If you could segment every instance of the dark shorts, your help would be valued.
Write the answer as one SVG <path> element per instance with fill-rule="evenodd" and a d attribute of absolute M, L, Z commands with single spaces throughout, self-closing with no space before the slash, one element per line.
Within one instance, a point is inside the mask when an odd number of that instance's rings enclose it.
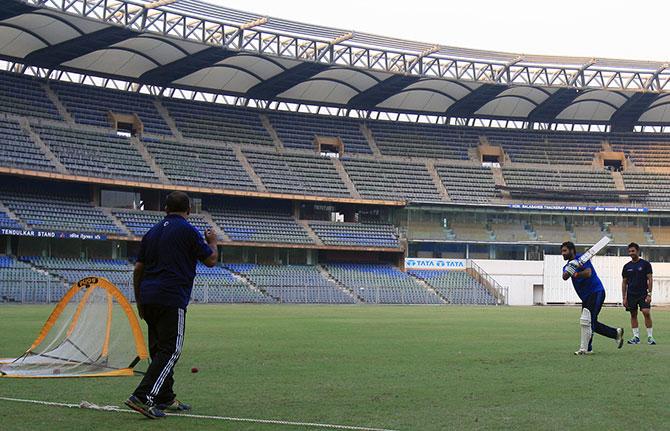
<path fill-rule="evenodd" d="M 639 308 L 640 309 L 649 309 L 651 306 L 651 304 L 645 301 L 647 295 L 646 292 L 641 294 L 637 293 L 627 293 L 628 307 L 625 309 L 628 311 L 635 311 Z"/>

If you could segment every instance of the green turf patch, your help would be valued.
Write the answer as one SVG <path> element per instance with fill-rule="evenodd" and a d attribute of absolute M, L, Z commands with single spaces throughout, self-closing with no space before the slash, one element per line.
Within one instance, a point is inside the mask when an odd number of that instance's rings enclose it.
<path fill-rule="evenodd" d="M 572 429 L 580 427 L 607 430 L 629 428 L 664 429 L 670 420 L 665 398 L 670 344 L 665 345 L 663 328 L 669 327 L 670 311 L 653 310 L 658 346 L 626 346 L 618 351 L 612 341 L 596 335 L 594 342 L 595 355 L 576 358 L 572 353 L 579 345 L 579 309 L 566 307 L 506 308 L 452 307 L 298 306 L 191 306 L 187 315 L 185 347 L 175 375 L 178 398 L 193 404 L 195 414 L 341 424 L 406 430 L 483 429 Z M 139 415 L 37 406 L 0 401 L 0 423 L 2 429 L 147 429 L 149 422 Z M 124 378 L 20 380 L 0 378 L 0 396 L 73 403 L 85 400 L 101 405 L 121 405 L 140 379 Z M 1 306 L 0 311 L 0 356 L 17 356 L 33 341 L 52 307 L 45 306 Z M 201 419 L 169 418 L 149 424 L 155 430 L 176 428 L 231 430 L 297 430 L 306 428 L 277 425 L 230 423 Z M 621 309 L 606 308 L 600 318 L 607 324 L 624 326 L 629 336 L 628 315 Z M 199 373 L 191 374 L 191 367 L 199 367 Z"/>

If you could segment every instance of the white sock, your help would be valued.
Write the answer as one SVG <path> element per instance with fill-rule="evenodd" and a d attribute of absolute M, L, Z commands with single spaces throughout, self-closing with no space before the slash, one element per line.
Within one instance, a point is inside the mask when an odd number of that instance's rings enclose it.
<path fill-rule="evenodd" d="M 651 328 L 646 328 L 648 337 L 653 337 L 653 328 L 649 327 Z"/>
<path fill-rule="evenodd" d="M 639 338 L 640 332 L 639 327 L 637 328 L 632 328 L 633 336 Z"/>

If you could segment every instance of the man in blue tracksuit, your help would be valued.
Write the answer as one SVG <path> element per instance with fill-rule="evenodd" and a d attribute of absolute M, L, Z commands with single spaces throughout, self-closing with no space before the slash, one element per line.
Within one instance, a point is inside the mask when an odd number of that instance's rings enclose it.
<path fill-rule="evenodd" d="M 189 410 L 190 406 L 177 400 L 173 391 L 173 371 L 181 353 L 184 337 L 186 310 L 190 298 L 198 260 L 209 267 L 214 266 L 218 259 L 216 234 L 210 229 L 205 230 L 205 239 L 187 220 L 190 210 L 190 200 L 184 192 L 173 192 L 168 195 L 165 207 L 166 217 L 150 229 L 143 237 L 134 271 L 134 287 L 139 316 L 146 321 L 148 328 L 148 339 L 151 362 L 143 379 L 130 397 L 125 401 L 126 405 L 152 419 L 165 416 L 164 410 Z"/>
<path fill-rule="evenodd" d="M 578 356 L 592 353 L 592 336 L 593 332 L 616 340 L 619 349 L 623 344 L 623 328 L 613 328 L 598 321 L 598 316 L 605 299 L 605 290 L 590 260 L 581 266 L 577 260 L 581 255 L 577 255 L 574 243 L 568 241 L 561 244 L 561 254 L 568 263 L 564 266 L 562 278 L 566 280 L 571 279 L 575 290 L 582 302 L 582 313 L 580 317 L 580 323 L 581 333 L 579 350 L 574 353 Z"/>

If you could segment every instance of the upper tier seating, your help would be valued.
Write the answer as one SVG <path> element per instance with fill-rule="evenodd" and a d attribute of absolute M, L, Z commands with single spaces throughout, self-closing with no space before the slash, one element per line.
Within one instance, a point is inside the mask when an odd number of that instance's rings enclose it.
<path fill-rule="evenodd" d="M 349 304 L 357 302 L 354 297 L 338 287 L 335 283 L 325 277 L 315 266 L 299 265 L 288 265 L 282 266 L 274 265 L 230 264 L 226 266 L 233 271 L 242 274 L 259 288 L 282 303 L 330 303 Z"/>
<path fill-rule="evenodd" d="M 161 101 L 167 108 L 177 124 L 177 128 L 188 138 L 212 140 L 232 144 L 249 145 L 247 144 L 273 146 L 272 138 L 263 126 L 260 120 L 258 111 L 235 107 L 230 107 L 218 104 L 171 99 L 166 98 Z"/>
<path fill-rule="evenodd" d="M 400 247 L 399 241 L 393 225 L 387 225 L 348 223 L 329 222 L 317 221 L 310 221 L 309 225 L 324 243 L 328 245 L 350 246 L 363 247 L 375 247 L 398 248 Z"/>
<path fill-rule="evenodd" d="M 174 183 L 204 187 L 241 190 L 250 190 L 255 191 L 256 187 L 232 150 L 218 145 L 202 143 L 186 145 L 182 143 L 170 140 L 159 140 L 145 137 L 144 142 L 148 150 L 170 181 Z"/>
<path fill-rule="evenodd" d="M 114 209 L 112 212 L 128 229 L 134 236 L 143 236 L 149 229 L 162 220 L 167 215 L 163 212 L 153 211 L 129 210 Z M 190 214 L 188 220 L 202 235 L 208 224 L 205 219 L 200 214 Z"/>
<path fill-rule="evenodd" d="M 213 219 L 232 241 L 302 244 L 312 244 L 313 242 L 305 230 L 289 213 L 270 209 L 252 209 L 224 208 L 212 206 L 207 208 Z"/>
<path fill-rule="evenodd" d="M 495 182 L 490 168 L 478 166 L 450 166 L 436 165 L 435 167 L 443 182 L 451 199 L 455 201 L 471 202 L 475 202 L 479 203 L 488 202 L 499 196 L 499 192 L 495 188 Z"/>
<path fill-rule="evenodd" d="M 74 174 L 95 177 L 114 178 L 147 182 L 158 182 L 158 178 L 144 160 L 136 148 L 132 146 L 129 138 L 122 137 L 111 131 L 107 133 L 71 128 L 33 125 L 33 127 L 65 167 Z"/>
<path fill-rule="evenodd" d="M 44 191 L 40 193 L 25 190 L 21 191 L 0 191 L 0 200 L 25 223 L 33 229 L 121 235 L 124 234 L 110 218 L 80 195 L 72 193 L 61 195 Z"/>
<path fill-rule="evenodd" d="M 367 303 L 392 304 L 440 304 L 444 302 L 434 293 L 426 289 L 409 275 L 390 265 L 372 264 L 333 264 L 324 265 L 329 273 L 340 283 L 360 298 Z"/>
<path fill-rule="evenodd" d="M 78 123 L 108 128 L 111 124 L 108 115 L 109 111 L 118 114 L 137 114 L 142 122 L 145 133 L 161 135 L 172 135 L 171 131 L 154 105 L 155 98 L 144 94 L 106 89 L 60 82 L 51 82 L 51 86 L 56 92 L 59 98 Z"/>
<path fill-rule="evenodd" d="M 314 155 L 297 155 L 270 153 L 248 150 L 244 150 L 244 154 L 269 191 L 279 193 L 344 197 L 351 197 L 346 187 L 330 159 Z"/>
<path fill-rule="evenodd" d="M 645 204 L 660 207 L 665 207 L 670 206 L 670 175 L 645 173 L 639 172 L 632 172 L 624 171 L 622 175 L 626 189 L 635 190 L 641 190 L 648 191 L 648 196 L 640 201 L 636 202 L 638 204 Z"/>
<path fill-rule="evenodd" d="M 670 138 L 668 135 L 646 134 L 631 134 L 629 135 L 614 135 L 608 138 L 613 150 L 623 152 L 636 166 L 643 167 L 670 167 Z"/>
<path fill-rule="evenodd" d="M 27 76 L 11 74 L 4 72 L 0 72 L 0 111 L 10 114 L 57 120 L 61 118 L 56 108 L 48 97 L 42 85 L 43 81 Z"/>
<path fill-rule="evenodd" d="M 496 301 L 494 297 L 488 290 L 465 271 L 442 271 L 420 270 L 411 270 L 411 274 L 423 280 L 437 291 L 452 304 L 466 304 L 489 305 L 495 305 Z"/>
<path fill-rule="evenodd" d="M 0 228 L 11 229 L 22 229 L 22 226 L 15 220 L 9 217 L 9 215 L 2 211 L 0 211 Z"/>
<path fill-rule="evenodd" d="M 550 168 L 543 169 L 510 167 L 503 167 L 503 172 L 506 182 L 509 187 L 516 187 L 540 189 L 550 191 L 580 191 L 603 192 L 615 192 L 616 190 L 612 176 L 610 172 L 602 170 L 586 170 L 588 171 Z M 560 195 L 555 197 L 560 200 Z"/>
<path fill-rule="evenodd" d="M 14 168 L 43 171 L 55 171 L 55 167 L 33 140 L 22 130 L 18 122 L 8 119 L 4 119 L 0 118 L 0 163 L 4 166 Z"/>
<path fill-rule="evenodd" d="M 468 148 L 476 147 L 479 143 L 479 132 L 475 129 L 456 128 L 440 125 L 377 121 L 368 123 L 376 143 L 382 154 L 415 157 L 442 158 L 449 159 L 468 160 Z"/>
<path fill-rule="evenodd" d="M 441 201 L 440 196 L 425 165 L 415 163 L 357 159 L 343 157 L 343 164 L 349 176 L 362 197 L 373 199 L 388 200 L 433 201 Z"/>
<path fill-rule="evenodd" d="M 340 137 L 344 144 L 345 152 L 372 153 L 360 129 L 360 120 L 341 117 L 332 117 L 301 114 L 271 113 L 269 117 L 273 126 L 285 147 L 315 149 L 314 139 L 316 135 L 327 137 Z"/>
<path fill-rule="evenodd" d="M 522 131 L 514 130 L 504 130 L 486 130 L 482 132 L 492 145 L 501 146 L 512 162 L 530 163 L 535 164 L 542 163 L 576 165 L 591 165 L 596 153 L 602 151 L 602 142 L 605 136 L 601 134 L 591 133 L 559 132 Z"/>

